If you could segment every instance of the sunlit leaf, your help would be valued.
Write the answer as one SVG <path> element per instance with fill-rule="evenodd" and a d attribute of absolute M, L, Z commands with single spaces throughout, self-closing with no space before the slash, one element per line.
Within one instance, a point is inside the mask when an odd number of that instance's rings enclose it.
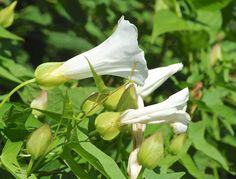
<path fill-rule="evenodd" d="M 192 141 L 196 149 L 201 151 L 208 156 L 216 160 L 217 161 L 227 170 L 229 169 L 228 166 L 227 162 L 220 152 L 212 145 L 207 142 L 204 137 L 205 129 L 203 122 L 199 122 L 195 123 L 191 123 L 189 130 L 189 137 Z"/>
<path fill-rule="evenodd" d="M 8 140 L 5 145 L 2 152 L 1 157 L 1 162 L 6 169 L 14 176 L 17 178 L 26 178 L 26 171 L 23 170 L 19 164 L 17 160 L 17 156 L 20 151 L 23 144 L 23 142 L 12 142 L 9 140 Z"/>

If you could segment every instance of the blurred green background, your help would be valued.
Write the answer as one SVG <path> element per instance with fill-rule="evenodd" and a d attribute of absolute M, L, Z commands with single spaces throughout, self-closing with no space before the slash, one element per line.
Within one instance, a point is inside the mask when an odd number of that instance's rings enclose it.
<path fill-rule="evenodd" d="M 147 105 L 158 102 L 188 85 L 191 95 L 188 110 L 192 118 L 188 135 L 192 145 L 185 156 L 175 161 L 173 158 L 162 165 L 168 167 L 172 166 L 172 170 L 186 172 L 185 178 L 232 178 L 236 171 L 236 140 L 235 136 L 236 112 L 236 1 L 232 0 L 125 0 L 46 0 L 39 1 L 26 0 L 19 0 L 15 8 L 14 22 L 10 23 L 13 14 L 0 13 L 0 99 L 15 85 L 33 76 L 33 71 L 39 64 L 49 61 L 64 61 L 101 43 L 111 34 L 119 18 L 123 15 L 131 22 L 137 26 L 139 33 L 139 44 L 144 51 L 149 69 L 180 62 L 184 63 L 184 69 L 175 75 L 145 100 Z M 0 0 L 0 8 L 3 9 L 13 2 L 9 0 Z M 107 83 L 115 85 L 117 81 L 110 83 L 110 78 L 105 78 Z M 147 134 L 154 129 L 148 127 Z M 13 96 L 16 101 L 20 100 L 17 96 Z M 28 98 L 22 98 L 27 102 Z"/>

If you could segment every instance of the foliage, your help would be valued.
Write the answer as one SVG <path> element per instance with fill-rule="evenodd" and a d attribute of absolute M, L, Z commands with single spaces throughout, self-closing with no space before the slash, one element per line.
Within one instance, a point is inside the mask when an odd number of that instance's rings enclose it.
<path fill-rule="evenodd" d="M 235 72 L 236 62 L 236 24 L 235 15 L 236 3 L 232 0 L 219 1 L 215 0 L 167 0 L 145 1 L 131 0 L 127 1 L 103 0 L 69 0 L 49 0 L 33 2 L 23 0 L 18 2 L 14 11 L 15 1 L 0 1 L 1 8 L 0 13 L 0 100 L 4 98 L 12 88 L 27 80 L 33 78 L 35 67 L 43 62 L 62 61 L 91 48 L 102 42 L 112 31 L 118 19 L 123 15 L 138 26 L 139 34 L 139 44 L 144 49 L 149 69 L 178 62 L 184 63 L 184 70 L 169 80 L 151 96 L 145 99 L 146 104 L 158 103 L 171 94 L 186 86 L 190 87 L 191 95 L 188 110 L 192 118 L 184 145 L 181 151 L 175 155 L 168 152 L 168 147 L 173 134 L 167 125 L 148 125 L 145 133 L 146 137 L 158 129 L 164 133 L 166 150 L 165 156 L 160 162 L 160 166 L 153 170 L 143 169 L 139 178 L 230 178 L 235 175 L 236 159 L 234 155 L 236 148 L 235 130 L 236 120 L 236 84 Z M 26 143 L 30 134 L 44 123 L 49 124 L 55 137 L 50 151 L 35 162 L 28 178 L 48 178 L 61 176 L 67 178 L 127 178 L 127 163 L 129 154 L 132 149 L 131 135 L 128 129 L 124 131 L 115 139 L 108 142 L 102 140 L 95 130 L 94 117 L 81 116 L 81 106 L 91 94 L 98 91 L 94 82 L 90 79 L 74 81 L 48 91 L 48 109 L 40 111 L 46 115 L 37 119 L 31 112 L 30 103 L 40 92 L 40 88 L 34 84 L 27 85 L 11 98 L 11 102 L 5 103 L 0 110 L 1 160 L 0 178 L 26 178 L 30 157 L 26 150 Z M 103 79 L 106 85 L 115 87 L 121 83 L 120 79 L 104 75 Z M 105 88 L 99 76 L 94 75 L 97 85 L 100 81 L 100 92 Z"/>

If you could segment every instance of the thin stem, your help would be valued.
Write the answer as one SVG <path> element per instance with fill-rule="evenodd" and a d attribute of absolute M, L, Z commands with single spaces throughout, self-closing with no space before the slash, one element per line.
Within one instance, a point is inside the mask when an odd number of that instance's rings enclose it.
<path fill-rule="evenodd" d="M 219 179 L 220 178 L 217 170 L 217 167 L 214 167 L 213 169 L 213 173 L 216 178 L 217 179 Z"/>
<path fill-rule="evenodd" d="M 37 168 L 41 163 L 44 158 L 44 156 L 41 156 L 36 162 L 32 169 L 31 168 L 31 172 L 34 172 L 35 168 L 36 170 Z"/>
<path fill-rule="evenodd" d="M 32 167 L 34 163 L 34 160 L 31 158 L 27 168 L 26 171 L 27 171 L 27 175 L 28 177 L 31 172 Z"/>
<path fill-rule="evenodd" d="M 55 133 L 54 136 L 57 137 L 57 133 L 59 132 L 59 129 L 62 123 L 63 118 L 62 116 L 58 125 Z"/>
<path fill-rule="evenodd" d="M 8 95 L 4 98 L 0 104 L 0 108 L 3 106 L 6 101 L 8 101 L 9 98 L 17 91 L 24 86 L 29 84 L 35 82 L 35 78 L 33 79 L 31 79 L 24 82 L 15 87 L 12 91 L 11 90 L 9 94 L 8 92 Z"/>

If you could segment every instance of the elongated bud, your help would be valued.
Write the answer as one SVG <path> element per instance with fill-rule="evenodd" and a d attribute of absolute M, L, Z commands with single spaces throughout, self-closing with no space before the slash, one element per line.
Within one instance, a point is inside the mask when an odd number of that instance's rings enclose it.
<path fill-rule="evenodd" d="M 9 6 L 5 8 L 0 11 L 0 25 L 2 25 L 4 27 L 8 27 L 13 23 L 14 17 L 14 10 L 17 3 L 17 1 L 13 1 L 15 2 L 12 2 Z"/>
<path fill-rule="evenodd" d="M 126 110 L 129 109 L 137 109 L 138 107 L 138 102 L 137 104 L 138 99 L 137 101 L 138 98 L 135 86 L 133 85 L 135 84 L 130 84 L 128 88 L 126 89 L 121 97 L 117 106 L 117 111 L 121 112 Z"/>
<path fill-rule="evenodd" d="M 70 79 L 66 78 L 60 70 L 59 66 L 60 67 L 63 63 L 57 62 L 50 62 L 48 63 L 44 63 L 38 66 L 35 71 L 35 75 L 36 81 L 40 86 L 43 89 L 50 89 L 58 86 L 64 83 Z"/>
<path fill-rule="evenodd" d="M 96 93 L 88 97 L 82 105 L 82 110 L 86 115 L 87 116 L 91 116 L 103 109 L 103 103 L 105 99 L 107 96 L 107 94 L 102 94 Z"/>
<path fill-rule="evenodd" d="M 115 138 L 120 132 L 120 113 L 118 112 L 104 112 L 97 116 L 96 121 L 95 119 L 95 123 L 96 129 L 97 131 L 104 140 L 111 140 Z"/>
<path fill-rule="evenodd" d="M 43 115 L 43 113 L 35 109 L 45 110 L 47 108 L 48 104 L 48 93 L 45 91 L 43 91 L 31 102 L 30 107 L 33 108 L 37 108 L 32 110 L 32 114 L 36 117 L 39 117 Z"/>
<path fill-rule="evenodd" d="M 218 43 L 214 45 L 211 50 L 210 57 L 210 63 L 212 66 L 216 64 L 215 63 L 219 60 L 222 61 L 222 58 L 221 45 Z"/>
<path fill-rule="evenodd" d="M 155 168 L 158 164 L 164 153 L 164 149 L 162 133 L 158 132 L 148 137 L 150 138 L 145 139 L 141 145 L 140 149 L 138 153 L 138 160 L 139 164 L 149 169 L 151 169 Z"/>
<path fill-rule="evenodd" d="M 183 146 L 186 139 L 186 134 L 181 134 L 179 135 L 178 135 L 171 140 L 169 148 L 169 152 L 173 154 L 178 154 L 181 150 Z"/>
<path fill-rule="evenodd" d="M 30 154 L 33 160 L 35 160 L 41 156 L 43 156 L 46 152 L 49 146 L 52 141 L 53 138 L 51 132 L 50 128 L 48 124 L 44 124 L 44 125 L 34 131 L 30 136 L 28 140 L 26 145 L 28 153 Z"/>
<path fill-rule="evenodd" d="M 126 85 L 124 85 L 122 86 L 117 89 L 116 89 L 109 94 L 109 96 L 105 102 L 104 105 L 108 110 L 115 111 L 117 108 L 117 106 L 126 88 Z"/>

